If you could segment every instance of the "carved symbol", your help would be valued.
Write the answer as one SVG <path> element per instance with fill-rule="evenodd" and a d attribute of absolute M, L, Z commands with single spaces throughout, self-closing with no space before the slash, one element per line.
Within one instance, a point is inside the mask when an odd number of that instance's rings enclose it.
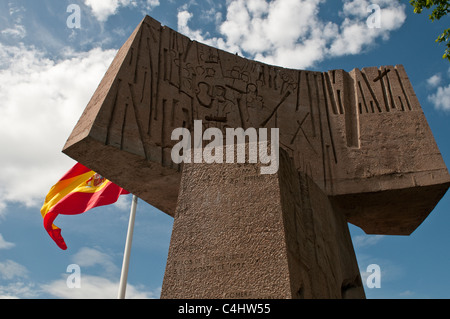
<path fill-rule="evenodd" d="M 301 131 L 303 134 L 306 140 L 311 147 L 313 151 L 317 154 L 317 153 L 312 144 L 308 138 L 302 126 L 310 114 L 309 111 L 305 116 L 302 121 L 297 121 L 298 125 L 299 125 L 297 130 L 294 135 L 290 143 L 292 145 L 297 137 L 299 132 Z"/>
<path fill-rule="evenodd" d="M 262 122 L 260 126 L 263 127 L 267 126 L 266 125 L 275 114 L 278 110 L 279 108 L 285 101 L 289 96 L 291 93 L 289 90 L 283 97 L 281 100 L 274 109 L 270 116 L 264 121 Z"/>
<path fill-rule="evenodd" d="M 226 116 L 224 117 L 218 117 L 210 116 L 206 116 L 205 119 L 207 121 L 211 121 L 216 122 L 225 123 L 227 122 L 227 118 Z"/>
<path fill-rule="evenodd" d="M 200 82 L 198 85 L 198 89 L 196 91 L 196 95 L 198 100 L 200 104 L 201 105 L 207 108 L 211 108 L 213 103 L 213 99 L 210 92 L 210 86 L 208 83 L 204 82 Z"/>
<path fill-rule="evenodd" d="M 380 80 L 385 76 L 392 70 L 389 69 L 387 69 L 383 72 L 377 77 L 372 81 L 375 82 L 376 82 Z"/>

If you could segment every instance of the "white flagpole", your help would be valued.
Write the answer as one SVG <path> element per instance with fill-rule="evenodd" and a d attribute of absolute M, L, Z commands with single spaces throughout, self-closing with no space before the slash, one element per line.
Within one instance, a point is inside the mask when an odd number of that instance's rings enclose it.
<path fill-rule="evenodd" d="M 126 290 L 129 265 L 130 260 L 130 256 L 132 241 L 133 237 L 134 227 L 138 197 L 134 195 L 133 196 L 129 222 L 125 248 L 122 269 L 120 283 L 119 288 L 118 299 L 125 299 Z"/>

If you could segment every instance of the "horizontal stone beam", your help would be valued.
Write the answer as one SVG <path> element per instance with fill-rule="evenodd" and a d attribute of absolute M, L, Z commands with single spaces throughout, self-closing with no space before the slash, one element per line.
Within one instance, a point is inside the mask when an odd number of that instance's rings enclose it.
<path fill-rule="evenodd" d="M 428 215 L 448 189 L 450 180 L 449 174 L 417 98 L 403 66 L 370 67 L 351 71 L 337 70 L 318 72 L 281 68 L 246 59 L 191 40 L 147 16 L 139 25 L 118 53 L 65 145 L 63 152 L 118 184 L 169 215 L 173 216 L 179 191 L 181 166 L 171 161 L 171 149 L 178 141 L 171 141 L 171 133 L 177 128 L 194 129 L 194 120 L 202 120 L 203 129 L 214 127 L 224 131 L 228 128 L 279 128 L 281 148 L 291 157 L 298 172 L 307 175 L 353 223 L 370 233 L 407 235 L 414 231 Z"/>

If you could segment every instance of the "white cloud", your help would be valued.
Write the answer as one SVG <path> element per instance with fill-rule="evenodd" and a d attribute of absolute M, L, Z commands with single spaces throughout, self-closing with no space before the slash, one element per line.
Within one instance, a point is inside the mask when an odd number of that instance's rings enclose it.
<path fill-rule="evenodd" d="M 400 293 L 399 296 L 409 298 L 415 294 L 414 292 L 410 290 L 406 290 L 406 291 Z"/>
<path fill-rule="evenodd" d="M 450 67 L 447 73 L 442 74 L 438 73 L 432 76 L 426 80 L 427 85 L 429 89 L 436 89 L 435 93 L 428 95 L 428 101 L 432 103 L 435 109 L 439 110 L 450 111 L 450 83 L 446 87 L 444 83 L 443 85 L 444 80 L 447 84 L 450 77 Z"/>
<path fill-rule="evenodd" d="M 276 0 L 268 3 L 261 0 L 250 1 L 234 0 L 229 3 L 226 19 L 220 26 L 220 30 L 225 39 L 226 48 L 239 48 L 246 53 L 263 62 L 291 67 L 303 68 L 311 65 L 322 58 L 325 50 L 325 33 L 318 31 L 325 29 L 328 33 L 331 25 L 323 23 L 318 20 L 319 4 L 324 1 L 319 0 L 309 1 L 287 0 Z"/>
<path fill-rule="evenodd" d="M 375 245 L 381 241 L 384 237 L 383 235 L 360 235 L 352 238 L 352 241 L 355 248 L 360 248 L 367 247 Z"/>
<path fill-rule="evenodd" d="M 102 266 L 107 275 L 117 274 L 119 271 L 118 267 L 114 263 L 111 256 L 96 249 L 85 247 L 80 249 L 80 251 L 74 255 L 72 259 L 74 263 L 79 265 L 81 267 L 92 267 L 98 265 Z"/>
<path fill-rule="evenodd" d="M 23 39 L 26 35 L 26 30 L 24 26 L 22 25 L 14 25 L 14 27 L 12 28 L 8 28 L 1 30 L 1 34 L 4 35 L 11 37 L 15 39 Z"/>
<path fill-rule="evenodd" d="M 440 109 L 446 111 L 450 111 L 450 85 L 449 85 L 445 87 L 438 87 L 437 91 L 433 94 L 429 96 L 428 95 L 428 100 L 433 104 L 436 109 Z"/>
<path fill-rule="evenodd" d="M 227 5 L 227 14 L 225 20 L 219 22 L 218 30 L 222 36 L 212 38 L 198 30 L 189 29 L 188 22 L 194 16 L 183 6 L 178 16 L 178 30 L 195 40 L 219 47 L 230 52 L 235 52 L 267 63 L 296 68 L 303 68 L 310 67 L 326 58 L 359 53 L 375 44 L 378 39 L 387 40 L 391 32 L 401 27 L 406 19 L 405 7 L 402 3 L 385 0 L 344 0 L 342 10 L 340 14 L 342 21 L 338 23 L 323 21 L 319 15 L 321 5 L 325 4 L 327 0 L 274 0 L 269 2 L 265 0 L 228 0 Z M 371 13 L 366 10 L 371 3 L 379 4 L 381 11 L 381 28 L 369 28 L 366 22 Z"/>
<path fill-rule="evenodd" d="M 399 2 L 383 0 L 374 1 L 360 0 L 345 0 L 341 14 L 344 20 L 339 27 L 339 31 L 331 44 L 329 53 L 334 56 L 351 55 L 357 54 L 361 52 L 365 49 L 375 44 L 378 37 L 384 40 L 388 40 L 391 32 L 400 28 L 406 20 L 405 6 Z M 380 28 L 369 28 L 367 24 L 367 19 L 374 13 L 366 11 L 370 4 L 378 4 L 380 7 L 380 20 L 381 18 Z"/>
<path fill-rule="evenodd" d="M 446 85 L 448 82 L 448 78 L 450 78 L 450 67 L 447 72 L 442 75 L 442 73 L 438 73 L 432 76 L 425 81 L 429 89 L 435 89 L 436 91 L 432 94 L 428 95 L 428 101 L 432 103 L 435 109 L 439 110 L 450 111 L 450 84 Z"/>
<path fill-rule="evenodd" d="M 160 5 L 160 1 L 158 0 L 147 0 L 147 4 L 149 8 L 153 8 L 158 6 Z"/>
<path fill-rule="evenodd" d="M 11 260 L 8 260 L 4 262 L 0 262 L 0 278 L 4 279 L 5 280 L 10 280 L 18 278 L 27 278 L 28 274 L 28 271 L 26 267 Z"/>
<path fill-rule="evenodd" d="M 0 286 L 0 299 L 6 299 L 35 298 L 39 297 L 39 290 L 36 290 L 36 285 L 33 283 L 31 283 L 27 280 L 26 282 L 18 281 L 13 282 L 8 284 L 9 285 Z"/>
<path fill-rule="evenodd" d="M 0 299 L 38 298 L 51 296 L 55 298 L 74 299 L 113 299 L 117 298 L 119 286 L 119 275 L 118 268 L 113 264 L 111 256 L 93 248 L 83 248 L 72 257 L 72 261 L 81 267 L 81 288 L 69 288 L 67 285 L 67 280 L 71 274 L 67 273 L 63 274 L 59 279 L 44 283 L 39 283 L 31 281 L 28 269 L 22 265 L 9 259 L 4 262 L 0 262 L 0 279 L 9 282 L 0 284 Z M 152 290 L 142 285 L 133 285 L 130 281 L 127 285 L 126 297 L 129 299 L 155 299 L 160 297 L 161 287 Z M 100 276 L 88 274 L 89 268 L 100 265 L 104 270 Z"/>
<path fill-rule="evenodd" d="M 118 200 L 113 204 L 115 208 L 119 209 L 118 210 L 126 212 L 131 210 L 131 205 L 130 196 L 120 196 Z"/>
<path fill-rule="evenodd" d="M 0 249 L 10 249 L 14 247 L 16 245 L 13 243 L 7 242 L 3 237 L 1 233 L 0 236 Z"/>
<path fill-rule="evenodd" d="M 10 299 L 29 298 L 33 298 L 37 297 L 39 293 L 36 288 L 34 283 L 30 282 L 29 277 L 29 273 L 28 269 L 24 266 L 18 263 L 11 260 L 7 260 L 0 263 L 0 277 L 1 281 L 0 290 L 0 299 Z"/>
<path fill-rule="evenodd" d="M 361 18 L 367 17 L 367 7 L 368 7 L 370 3 L 368 1 L 364 0 L 345 0 L 343 4 L 343 9 L 341 13 L 342 15 L 347 16 L 353 16 Z"/>
<path fill-rule="evenodd" d="M 70 275 L 69 273 L 63 274 L 60 279 L 49 282 L 43 284 L 35 282 L 29 280 L 29 272 L 27 268 L 20 264 L 11 260 L 0 262 L 0 279 L 4 281 L 10 282 L 0 285 L 0 299 L 38 298 L 51 296 L 55 298 L 74 299 L 113 299 L 117 298 L 119 286 L 119 271 L 112 261 L 112 257 L 94 248 L 83 248 L 72 257 L 72 261 L 81 267 L 81 288 L 68 288 L 67 281 Z M 149 289 L 142 285 L 134 285 L 128 282 L 126 296 L 129 299 L 155 299 L 160 297 L 161 289 L 160 287 L 153 290 Z M 88 269 L 98 265 L 102 267 L 103 271 L 101 276 L 92 275 L 87 273 Z"/>
<path fill-rule="evenodd" d="M 186 10 L 187 6 L 183 6 L 181 11 L 178 12 L 178 31 L 183 34 L 194 40 L 216 47 L 220 49 L 227 50 L 231 52 L 241 52 L 238 46 L 231 47 L 225 44 L 225 41 L 221 38 L 213 37 L 215 38 L 208 38 L 208 33 L 204 36 L 202 30 L 192 30 L 188 25 L 189 20 L 193 17 L 193 14 Z"/>
<path fill-rule="evenodd" d="M 129 0 L 85 0 L 84 2 L 86 6 L 90 7 L 94 16 L 101 22 L 105 22 L 110 16 L 115 14 L 120 6 L 126 6 L 133 2 Z"/>
<path fill-rule="evenodd" d="M 77 288 L 71 289 L 67 287 L 66 279 L 57 280 L 42 286 L 43 291 L 57 298 L 72 299 L 116 299 L 118 294 L 119 286 L 119 282 L 96 276 L 85 275 L 81 274 L 81 288 Z M 137 286 L 127 283 L 126 299 L 152 299 L 159 298 L 160 294 L 160 287 L 154 291 L 148 291 L 142 286 Z"/>
<path fill-rule="evenodd" d="M 437 74 L 432 76 L 428 79 L 427 80 L 427 84 L 431 87 L 436 87 L 441 83 L 442 79 L 441 74 Z"/>
<path fill-rule="evenodd" d="M 193 14 L 192 14 L 186 10 L 182 10 L 184 11 L 179 11 L 177 16 L 178 20 L 178 30 L 182 33 L 186 33 L 184 34 L 191 33 L 192 32 L 191 31 L 188 26 L 188 21 L 192 18 Z M 190 35 L 191 36 L 193 34 L 190 34 Z"/>
<path fill-rule="evenodd" d="M 145 10 L 150 10 L 155 7 L 160 5 L 160 1 L 158 0 L 134 1 L 136 0 L 84 0 L 85 5 L 89 7 L 96 18 L 99 22 L 106 22 L 111 15 L 115 15 L 121 7 L 134 7 L 141 6 Z"/>
<path fill-rule="evenodd" d="M 110 255 L 94 248 L 84 247 L 79 250 L 72 258 L 72 262 L 80 266 L 81 270 L 81 288 L 76 288 L 72 289 L 67 287 L 67 282 L 68 274 L 62 276 L 63 278 L 41 286 L 43 291 L 57 298 L 76 299 L 112 299 L 117 298 L 119 283 L 120 269 L 114 264 L 113 259 Z M 160 294 L 160 288 L 153 291 L 149 291 L 143 286 L 139 285 L 137 286 L 127 283 L 127 290 L 126 297 L 132 299 L 140 299 L 159 298 Z M 89 269 L 96 266 L 102 267 L 101 276 L 96 276 L 86 273 Z"/>
<path fill-rule="evenodd" d="M 3 36 L 9 37 L 15 40 L 20 40 L 24 38 L 27 34 L 25 27 L 22 22 L 23 22 L 23 13 L 26 11 L 24 7 L 15 5 L 12 1 L 8 3 L 9 11 L 9 19 L 5 17 L 6 20 L 10 20 L 10 27 L 0 30 L 0 34 Z"/>
<path fill-rule="evenodd" d="M 37 290 L 34 283 L 30 282 L 29 277 L 29 273 L 28 269 L 24 266 L 18 263 L 11 260 L 7 260 L 0 263 L 0 277 L 1 281 L 0 290 L 0 299 L 8 299 L 31 298 L 36 298 L 39 294 L 39 290 Z"/>
<path fill-rule="evenodd" d="M 43 53 L 31 47 L 19 46 L 7 46 L 0 44 L 0 120 L 0 146 L 3 151 L 0 161 L 2 172 L 0 176 L 0 207 L 4 208 L 7 202 L 15 201 L 29 206 L 39 205 L 52 185 L 75 163 L 61 152 L 66 141 L 115 54 L 115 50 L 94 49 L 88 52 L 76 53 L 69 53 L 64 59 L 53 61 L 46 58 Z"/>

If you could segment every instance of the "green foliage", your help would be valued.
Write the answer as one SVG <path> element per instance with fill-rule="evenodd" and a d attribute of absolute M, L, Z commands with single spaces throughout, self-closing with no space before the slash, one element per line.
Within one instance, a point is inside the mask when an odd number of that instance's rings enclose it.
<path fill-rule="evenodd" d="M 450 12 L 450 0 L 410 0 L 410 4 L 414 7 L 414 12 L 418 14 L 422 13 L 423 9 L 432 9 L 432 13 L 429 16 L 430 20 L 434 22 L 434 21 L 439 20 Z M 446 29 L 443 32 L 436 40 L 437 43 L 443 43 L 446 45 L 446 49 L 443 58 L 450 61 L 450 28 Z"/>

